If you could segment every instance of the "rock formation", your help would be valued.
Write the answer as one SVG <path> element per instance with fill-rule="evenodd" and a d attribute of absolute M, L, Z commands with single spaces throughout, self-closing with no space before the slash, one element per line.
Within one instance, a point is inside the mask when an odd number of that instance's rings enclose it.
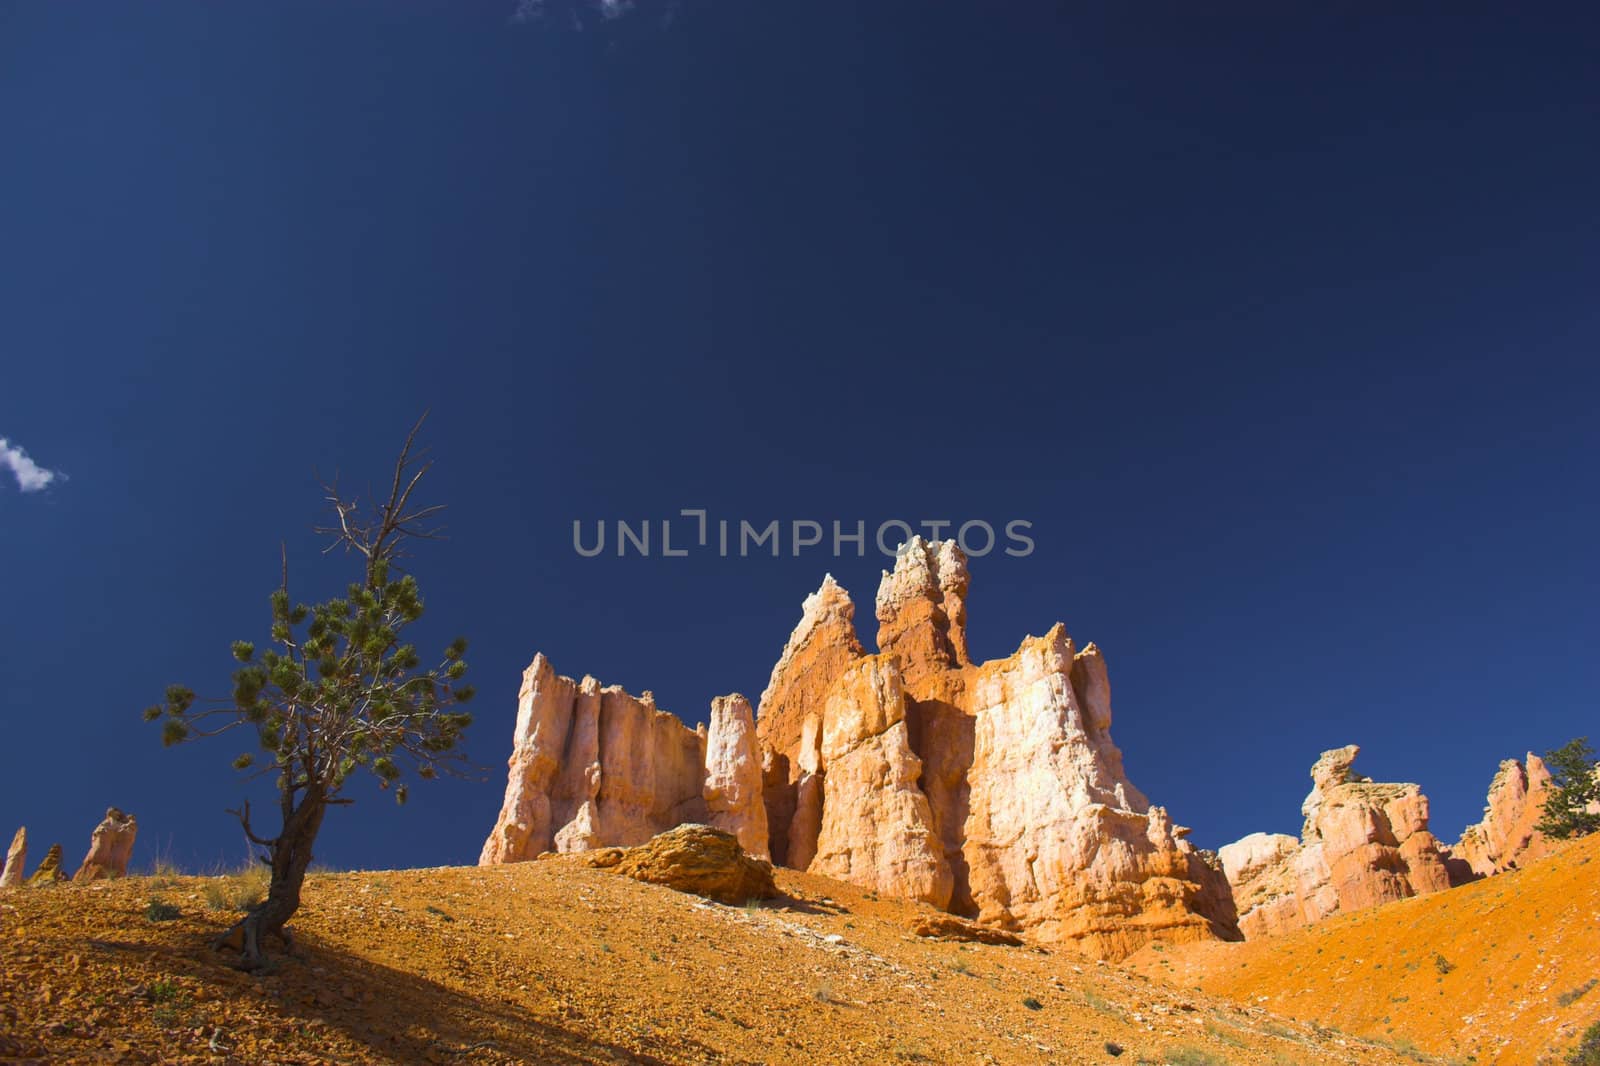
<path fill-rule="evenodd" d="M 941 841 L 935 831 L 929 802 L 918 785 L 923 763 L 912 750 L 906 720 L 906 699 L 895 658 L 870 655 L 845 671 L 831 689 L 823 709 L 818 753 L 801 757 L 802 766 L 816 765 L 815 773 L 823 783 L 818 835 L 808 870 L 888 894 L 927 902 L 942 909 L 949 905 L 954 882 Z"/>
<path fill-rule="evenodd" d="M 739 693 L 713 699 L 706 744 L 705 773 L 702 793 L 712 826 L 734 834 L 743 850 L 750 855 L 764 859 L 768 856 L 767 817 L 762 794 L 762 770 L 757 745 L 753 712 L 747 699 Z"/>
<path fill-rule="evenodd" d="M 745 854 L 734 834 L 705 825 L 685 824 L 656 836 L 643 845 L 623 850 L 599 864 L 640 881 L 662 885 L 734 905 L 777 896 L 770 864 Z"/>
<path fill-rule="evenodd" d="M 1331 915 L 1449 888 L 1444 852 L 1428 828 L 1429 804 L 1417 785 L 1378 783 L 1354 773 L 1351 766 L 1360 748 L 1353 745 L 1323 753 L 1312 768 L 1313 788 L 1301 808 L 1305 819 L 1299 844 L 1289 848 L 1290 837 L 1254 834 L 1221 850 L 1239 912 L 1239 926 L 1247 937 L 1272 935 L 1318 921 Z"/>
<path fill-rule="evenodd" d="M 1541 816 L 1545 797 L 1551 787 L 1551 776 L 1542 759 L 1528 752 L 1525 762 L 1514 759 L 1502 761 L 1490 785 L 1483 820 L 1465 829 L 1460 840 L 1450 850 L 1451 879 L 1457 883 L 1505 871 L 1547 854 L 1552 846 L 1535 827 Z"/>
<path fill-rule="evenodd" d="M 1124 776 L 1121 754 L 1110 739 L 1110 694 L 1103 659 L 1092 645 L 1078 652 L 1062 626 L 1027 641 L 1008 659 L 976 665 L 969 658 L 965 627 L 969 579 L 965 559 L 955 545 L 912 539 L 883 578 L 876 599 L 879 655 L 867 655 L 853 634 L 849 596 L 830 578 L 803 605 L 801 621 L 785 648 L 757 713 L 771 821 L 789 817 L 787 830 L 773 825 L 774 854 L 782 863 L 928 903 L 1000 928 L 1026 931 L 1040 939 L 1072 941 L 1103 956 L 1121 956 L 1151 939 L 1236 938 L 1231 897 L 1217 860 L 1198 851 Z"/>
<path fill-rule="evenodd" d="M 27 879 L 26 885 L 31 887 L 54 884 L 68 879 L 62 868 L 62 848 L 60 844 L 52 844 L 41 863 L 32 876 Z"/>
<path fill-rule="evenodd" d="M 1020 946 L 1024 942 L 1015 934 L 946 913 L 931 913 L 916 916 L 908 924 L 909 931 L 918 937 L 946 941 L 973 942 L 1004 946 Z"/>
<path fill-rule="evenodd" d="M 19 887 L 24 884 L 24 871 L 27 847 L 26 827 L 19 827 L 8 850 L 3 867 L 0 871 L 0 888 Z"/>
<path fill-rule="evenodd" d="M 1111 735 L 1110 689 L 1103 657 L 1093 644 L 1078 650 L 1060 624 L 993 663 L 971 663 L 966 636 L 967 561 L 955 544 L 911 539 L 877 592 L 878 654 L 868 654 L 854 634 L 852 599 L 830 576 L 803 602 L 801 618 L 773 669 L 751 731 L 746 701 L 728 696 L 714 703 L 709 731 L 696 731 L 620 689 L 558 676 L 541 654 L 524 673 L 506 799 L 479 861 L 486 864 L 535 858 L 539 853 L 637 845 L 680 823 L 708 821 L 734 834 L 750 853 L 892 895 L 914 898 L 993 928 L 1076 944 L 1103 957 L 1121 957 L 1150 940 L 1237 939 L 1233 901 L 1219 859 L 1190 845 L 1186 833 L 1130 783 Z M 624 862 L 620 852 L 592 856 L 598 865 Z"/>
<path fill-rule="evenodd" d="M 801 618 L 774 668 L 759 703 L 758 730 L 761 741 L 764 798 L 767 814 L 771 857 L 773 862 L 803 869 L 809 863 L 820 824 L 821 781 L 800 767 L 794 757 L 795 752 L 814 750 L 816 737 L 803 743 L 808 713 L 821 707 L 829 689 L 843 671 L 865 654 L 853 627 L 854 605 L 845 591 L 827 574 L 817 592 L 804 599 Z M 790 856 L 789 832 L 798 817 L 805 842 L 798 856 Z M 810 724 L 814 730 L 819 722 L 813 713 Z M 805 814 L 798 813 L 803 800 Z"/>
<path fill-rule="evenodd" d="M 481 865 L 528 860 L 546 851 L 575 852 L 605 846 L 632 846 L 683 823 L 708 821 L 716 804 L 718 822 L 729 824 L 757 855 L 766 852 L 753 727 L 741 719 L 739 705 L 750 711 L 742 696 L 722 697 L 714 714 L 715 735 L 709 747 L 706 731 L 690 729 L 674 715 L 657 709 L 649 691 L 635 698 L 617 686 L 603 686 L 591 676 L 578 681 L 559 675 L 541 653 L 524 672 L 507 788 L 501 813 L 479 856 Z"/>
<path fill-rule="evenodd" d="M 72 878 L 78 882 L 125 876 L 132 853 L 137 831 L 137 823 L 133 816 L 125 814 L 116 807 L 107 808 L 105 817 L 92 833 L 90 848 L 83 862 Z"/>
<path fill-rule="evenodd" d="M 1297 838 L 1286 834 L 1270 834 L 1257 832 L 1221 848 L 1218 853 L 1232 888 L 1241 932 L 1250 939 L 1287 932 L 1306 924 L 1302 914 L 1293 859 L 1301 844 Z"/>

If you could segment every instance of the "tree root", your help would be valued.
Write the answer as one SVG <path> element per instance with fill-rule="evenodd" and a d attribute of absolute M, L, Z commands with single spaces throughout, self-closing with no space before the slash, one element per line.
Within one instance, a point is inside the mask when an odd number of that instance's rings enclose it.
<path fill-rule="evenodd" d="M 263 929 L 263 907 L 253 909 L 213 941 L 213 950 L 229 949 L 240 952 L 241 957 L 237 967 L 247 971 L 257 971 L 269 965 L 262 942 L 268 933 L 277 937 L 282 943 L 286 952 L 293 952 L 293 937 L 289 930 L 281 925 L 274 929 Z"/>

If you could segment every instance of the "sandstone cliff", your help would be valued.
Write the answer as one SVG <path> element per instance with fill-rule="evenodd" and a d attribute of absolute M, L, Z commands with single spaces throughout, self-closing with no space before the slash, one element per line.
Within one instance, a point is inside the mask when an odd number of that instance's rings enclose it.
<path fill-rule="evenodd" d="M 1525 762 L 1513 759 L 1503 761 L 1490 785 L 1483 820 L 1465 829 L 1460 840 L 1450 850 L 1451 879 L 1459 883 L 1517 867 L 1549 853 L 1552 844 L 1534 828 L 1541 816 L 1544 799 L 1551 786 L 1551 776 L 1542 759 L 1528 752 Z"/>
<path fill-rule="evenodd" d="M 718 699 L 713 715 L 713 736 L 687 727 L 678 717 L 657 709 L 649 691 L 636 698 L 617 686 L 603 686 L 591 676 L 578 681 L 558 674 L 541 653 L 524 672 L 506 792 L 501 813 L 480 854 L 480 865 L 529 860 L 546 851 L 575 852 L 603 846 L 636 846 L 679 824 L 712 821 L 738 835 L 747 852 L 766 854 L 764 811 L 760 809 L 759 770 L 747 700 L 737 695 Z"/>
<path fill-rule="evenodd" d="M 1102 957 L 1121 957 L 1149 940 L 1238 939 L 1233 900 L 1219 859 L 1190 845 L 1185 830 L 1131 784 L 1111 735 L 1111 693 L 1104 659 L 1094 644 L 1078 650 L 1060 624 L 1003 659 L 974 665 L 966 638 L 967 561 L 956 545 L 912 539 L 882 578 L 875 602 L 879 651 L 870 655 L 855 635 L 853 602 L 830 575 L 810 597 L 770 676 L 752 726 L 748 704 L 739 696 L 715 701 L 709 730 L 693 731 L 643 697 L 559 676 L 541 654 L 524 674 L 505 804 L 479 860 L 486 864 L 532 859 L 542 852 L 636 845 L 683 822 L 706 822 L 736 835 L 745 852 L 891 895 L 915 899 L 993 927 L 1076 944 Z"/>
<path fill-rule="evenodd" d="M 1231 898 L 1217 859 L 1202 853 L 1124 775 L 1121 753 L 1110 739 L 1110 690 L 1102 656 L 1093 644 L 1078 652 L 1060 624 L 1003 660 L 976 665 L 970 661 L 965 628 L 969 578 L 965 558 L 953 543 L 925 543 L 914 538 L 881 581 L 876 600 L 879 655 L 867 655 L 854 636 L 850 598 L 830 577 L 806 603 L 757 712 L 771 819 L 788 818 L 777 860 L 896 895 L 916 898 L 998 927 L 1029 932 L 1040 939 L 1073 941 L 1098 955 L 1119 956 L 1150 940 L 1237 937 Z"/>
<path fill-rule="evenodd" d="M 1313 788 L 1301 808 L 1305 819 L 1299 844 L 1282 835 L 1254 834 L 1219 851 L 1239 910 L 1239 927 L 1246 937 L 1273 936 L 1340 913 L 1449 888 L 1445 854 L 1428 827 L 1429 803 L 1416 784 L 1375 783 L 1351 770 L 1359 748 L 1352 745 L 1323 753 L 1312 768 Z"/>

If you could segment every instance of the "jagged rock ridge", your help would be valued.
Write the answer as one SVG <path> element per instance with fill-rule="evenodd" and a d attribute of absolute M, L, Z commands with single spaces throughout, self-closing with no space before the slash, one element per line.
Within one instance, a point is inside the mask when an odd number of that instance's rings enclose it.
<path fill-rule="evenodd" d="M 1304 821 L 1300 840 L 1282 834 L 1252 834 L 1219 850 L 1238 910 L 1240 930 L 1249 938 L 1283 933 L 1329 916 L 1451 887 L 1445 853 L 1429 828 L 1429 804 L 1417 784 L 1377 783 L 1352 771 L 1359 747 L 1351 745 L 1324 752 L 1311 769 L 1313 787 L 1302 806 Z"/>
<path fill-rule="evenodd" d="M 712 733 L 688 728 L 679 718 L 657 709 L 649 691 L 637 697 L 587 676 L 580 681 L 558 675 L 545 656 L 538 654 L 524 673 L 507 789 L 500 815 L 481 852 L 481 865 L 529 860 L 546 851 L 577 852 L 604 846 L 634 846 L 680 824 L 712 822 L 735 833 L 751 854 L 766 854 L 764 816 L 756 786 L 760 772 L 747 700 L 737 695 L 722 698 L 712 718 Z"/>
<path fill-rule="evenodd" d="M 1103 658 L 1093 645 L 1077 650 L 1061 625 L 1023 643 L 1011 657 L 979 665 L 970 661 L 965 626 L 969 577 L 965 558 L 954 544 L 911 540 L 876 593 L 879 654 L 868 655 L 854 636 L 849 595 L 829 578 L 804 604 L 801 621 L 784 650 L 757 712 L 769 812 L 777 862 L 926 902 L 1000 928 L 1026 931 L 1041 939 L 1074 941 L 1095 953 L 1117 957 L 1152 939 L 1236 938 L 1232 901 L 1218 862 L 1187 843 L 1186 833 L 1129 782 L 1110 732 L 1110 692 Z"/>
<path fill-rule="evenodd" d="M 781 864 L 921 901 L 986 925 L 1076 944 L 1103 957 L 1120 957 L 1152 939 L 1238 938 L 1232 898 L 1218 858 L 1189 844 L 1186 832 L 1131 784 L 1111 735 L 1110 687 L 1103 657 L 1093 644 L 1079 650 L 1059 624 L 1004 659 L 974 665 L 966 638 L 967 561 L 955 544 L 912 539 L 882 579 L 875 600 L 878 653 L 868 653 L 854 633 L 852 600 L 830 575 L 806 602 L 763 693 L 751 735 L 747 704 L 718 701 L 709 738 L 619 689 L 561 677 L 538 655 L 524 676 L 505 803 L 480 859 L 484 864 L 533 858 L 541 852 L 639 844 L 678 823 L 708 821 L 737 835 L 746 850 Z"/>

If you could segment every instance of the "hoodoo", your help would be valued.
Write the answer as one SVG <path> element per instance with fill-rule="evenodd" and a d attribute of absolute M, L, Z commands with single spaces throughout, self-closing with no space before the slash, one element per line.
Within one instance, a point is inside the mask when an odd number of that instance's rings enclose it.
<path fill-rule="evenodd" d="M 1311 769 L 1313 788 L 1302 805 L 1304 824 L 1299 842 L 1286 835 L 1253 834 L 1219 850 L 1239 909 L 1241 931 L 1249 938 L 1283 933 L 1332 915 L 1449 888 L 1445 854 L 1429 828 L 1429 803 L 1416 784 L 1375 782 L 1352 771 L 1359 747 L 1351 745 L 1324 752 Z"/>
<path fill-rule="evenodd" d="M 1129 782 L 1111 732 L 1110 688 L 1104 658 L 1094 644 L 1078 649 L 1059 623 L 1042 637 L 1027 637 L 1011 657 L 981 664 L 971 662 L 966 636 L 967 560 L 955 544 L 912 539 L 882 578 L 875 601 L 878 653 L 868 653 L 854 633 L 852 599 L 829 575 L 810 597 L 771 674 L 750 731 L 748 704 L 736 696 L 716 701 L 708 735 L 615 688 L 558 676 L 541 654 L 525 673 L 505 803 L 480 859 L 484 864 L 533 858 L 542 852 L 637 844 L 681 822 L 708 822 L 736 835 L 746 851 L 778 863 L 924 902 L 984 924 L 1046 940 L 1072 942 L 1101 957 L 1122 957 L 1148 941 L 1239 938 L 1233 901 L 1219 858 L 1188 843 L 1187 832 Z"/>
<path fill-rule="evenodd" d="M 1008 659 L 972 664 L 966 637 L 968 562 L 955 544 L 912 539 L 882 578 L 875 601 L 879 654 L 868 655 L 854 635 L 849 595 L 830 578 L 804 603 L 800 622 L 786 645 L 757 712 L 771 821 L 791 820 L 771 833 L 786 846 L 778 862 L 921 900 L 981 922 L 1048 940 L 1076 942 L 1092 953 L 1116 958 L 1153 939 L 1238 938 L 1231 897 L 1217 858 L 1201 851 L 1128 780 L 1111 734 L 1110 690 L 1104 659 L 1092 644 L 1079 651 L 1059 623 L 1042 637 L 1028 637 Z"/>

